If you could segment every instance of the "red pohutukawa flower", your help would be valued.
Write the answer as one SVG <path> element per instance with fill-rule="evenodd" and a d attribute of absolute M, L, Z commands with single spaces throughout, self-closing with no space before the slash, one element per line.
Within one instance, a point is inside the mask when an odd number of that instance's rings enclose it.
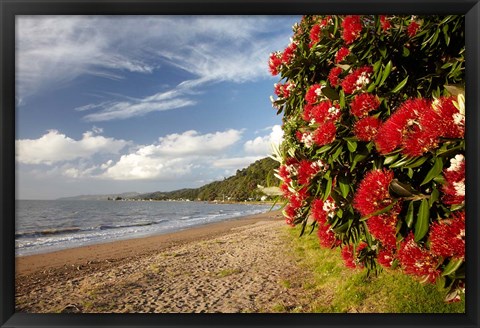
<path fill-rule="evenodd" d="M 327 248 L 331 248 L 335 247 L 340 246 L 341 242 L 336 236 L 332 229 L 331 230 L 331 225 L 327 223 L 323 223 L 325 224 L 319 224 L 318 227 L 317 235 L 319 239 L 319 243 L 321 247 Z"/>
<path fill-rule="evenodd" d="M 280 98 L 287 98 L 290 96 L 290 92 L 295 88 L 295 84 L 288 82 L 284 84 L 279 83 L 275 83 L 274 86 L 274 93 Z"/>
<path fill-rule="evenodd" d="M 419 246 L 414 240 L 414 236 L 412 232 L 410 233 L 401 244 L 400 248 L 397 253 L 397 257 L 405 273 L 411 275 L 421 278 L 425 282 L 434 283 L 441 272 L 436 268 L 439 262 L 438 258 L 426 249 Z"/>
<path fill-rule="evenodd" d="M 389 268 L 391 267 L 395 258 L 394 251 L 393 249 L 387 248 L 383 248 L 378 252 L 377 259 L 378 263 L 384 267 Z"/>
<path fill-rule="evenodd" d="M 373 71 L 373 67 L 369 66 L 366 66 L 359 68 L 354 71 L 345 77 L 341 84 L 345 94 L 351 94 L 357 91 L 362 89 L 370 83 L 370 76 Z"/>
<path fill-rule="evenodd" d="M 465 257 L 465 212 L 453 213 L 451 219 L 445 219 L 434 223 L 430 228 L 429 236 L 430 244 L 430 250 L 434 255 L 441 256 L 445 258 L 450 257 L 462 259 Z"/>
<path fill-rule="evenodd" d="M 282 64 L 287 65 L 289 65 L 293 59 L 295 55 L 295 52 L 297 48 L 297 44 L 295 42 L 291 42 L 289 46 L 287 46 L 282 55 Z"/>
<path fill-rule="evenodd" d="M 381 120 L 372 116 L 373 117 L 366 117 L 361 119 L 355 123 L 354 127 L 354 131 L 355 135 L 359 140 L 364 141 L 370 141 L 374 140 L 382 123 Z"/>
<path fill-rule="evenodd" d="M 315 84 L 311 86 L 306 93 L 305 98 L 307 104 L 314 104 L 318 102 L 323 96 L 322 92 L 321 91 L 324 87 L 324 85 L 319 84 Z"/>
<path fill-rule="evenodd" d="M 294 226 L 295 220 L 300 216 L 302 212 L 302 208 L 305 204 L 305 200 L 310 196 L 306 187 L 305 187 L 296 192 L 289 191 L 288 200 L 288 204 L 284 207 L 283 213 L 286 219 L 287 224 Z"/>
<path fill-rule="evenodd" d="M 335 87 L 339 86 L 340 82 L 340 77 L 338 76 L 342 73 L 343 69 L 339 67 L 335 67 L 331 69 L 329 73 L 328 78 L 329 81 L 331 86 Z"/>
<path fill-rule="evenodd" d="M 320 41 L 322 30 L 321 26 L 318 23 L 311 28 L 309 35 L 310 39 L 309 47 L 311 47 Z"/>
<path fill-rule="evenodd" d="M 281 67 L 282 63 L 282 53 L 278 51 L 270 54 L 269 61 L 269 69 L 271 73 L 273 76 L 278 75 L 280 67 Z"/>
<path fill-rule="evenodd" d="M 412 99 L 408 100 L 401 105 L 379 129 L 375 140 L 377 149 L 382 155 L 390 152 L 401 146 L 406 149 L 406 153 L 410 155 L 421 153 L 435 146 L 435 141 L 438 136 L 421 134 L 420 118 L 420 114 L 430 110 L 430 104 L 427 100 L 419 98 L 420 99 Z M 423 137 L 422 141 L 423 145 L 417 140 L 421 137 Z M 421 149 L 416 149 L 413 145 L 418 145 Z"/>
<path fill-rule="evenodd" d="M 442 190 L 444 194 L 442 200 L 445 204 L 450 205 L 459 205 L 465 202 L 465 158 L 462 154 L 458 154 L 450 160 L 450 164 L 449 168 L 445 169 L 443 173 L 446 183 L 442 186 Z"/>
<path fill-rule="evenodd" d="M 326 201 L 319 199 L 315 199 L 312 203 L 311 208 L 312 218 L 320 224 L 324 224 L 327 223 L 328 218 L 332 218 L 335 216 L 335 212 L 337 208 L 336 204 L 332 197 L 328 197 Z"/>
<path fill-rule="evenodd" d="M 327 121 L 331 121 L 335 122 L 341 117 L 341 112 L 340 108 L 338 104 L 333 104 L 330 100 L 326 100 L 322 101 L 316 105 L 311 107 L 307 117 L 309 122 L 310 121 L 314 120 L 314 122 L 319 124 L 323 123 Z"/>
<path fill-rule="evenodd" d="M 349 55 L 350 54 L 350 50 L 346 47 L 341 47 L 337 52 L 335 58 L 335 63 L 339 63 L 345 59 L 345 57 Z"/>
<path fill-rule="evenodd" d="M 323 124 L 316 129 L 313 135 L 313 140 L 316 145 L 321 146 L 332 143 L 335 140 L 336 136 L 336 128 L 334 123 L 330 121 Z"/>
<path fill-rule="evenodd" d="M 302 160 L 301 162 L 300 160 L 298 171 L 297 180 L 299 184 L 305 184 L 309 183 L 311 179 L 315 177 L 319 172 L 324 170 L 326 166 L 321 160 L 316 161 Z"/>
<path fill-rule="evenodd" d="M 391 28 L 391 24 L 387 17 L 384 15 L 380 15 L 380 23 L 383 30 L 384 31 L 386 31 Z"/>
<path fill-rule="evenodd" d="M 357 117 L 362 117 L 367 116 L 370 111 L 374 111 L 380 106 L 380 102 L 377 96 L 369 93 L 363 93 L 355 96 L 352 101 L 350 105 L 350 110 L 351 114 Z"/>
<path fill-rule="evenodd" d="M 368 245 L 364 242 L 361 242 L 356 248 L 356 254 L 352 253 L 354 252 L 353 247 L 352 245 L 347 245 L 342 248 L 341 253 L 345 266 L 352 269 L 361 268 L 365 267 L 363 263 L 359 262 L 357 258 L 360 251 L 366 247 Z"/>
<path fill-rule="evenodd" d="M 367 225 L 368 229 L 372 236 L 381 242 L 384 247 L 391 248 L 396 248 L 396 227 L 398 220 L 396 213 L 388 213 L 380 215 L 373 216 L 367 220 Z"/>
<path fill-rule="evenodd" d="M 393 200 L 389 193 L 389 186 L 394 176 L 394 172 L 384 169 L 382 170 L 377 170 L 369 171 L 361 182 L 354 197 L 353 204 L 354 208 L 363 216 L 367 216 L 392 204 Z"/>
<path fill-rule="evenodd" d="M 431 131 L 435 129 L 439 130 L 438 134 L 443 137 L 450 138 L 464 138 L 465 128 L 465 113 L 461 113 L 454 105 L 454 101 L 456 101 L 456 97 L 450 96 L 452 97 L 442 97 L 432 102 L 432 111 L 429 112 L 430 115 L 426 116 L 424 124 L 431 123 L 428 126 Z M 436 126 L 432 126 L 434 122 Z"/>
<path fill-rule="evenodd" d="M 417 33 L 420 27 L 420 26 L 417 22 L 413 21 L 412 21 L 407 28 L 407 32 L 410 37 L 414 37 Z"/>
<path fill-rule="evenodd" d="M 342 23 L 343 32 L 342 36 L 346 44 L 350 44 L 352 43 L 359 37 L 363 27 L 360 17 L 361 16 L 355 15 L 348 15 L 350 16 L 346 16 Z"/>

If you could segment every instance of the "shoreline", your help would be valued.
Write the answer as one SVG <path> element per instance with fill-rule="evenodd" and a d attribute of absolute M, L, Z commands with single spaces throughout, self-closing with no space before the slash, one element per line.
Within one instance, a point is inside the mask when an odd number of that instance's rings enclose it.
<path fill-rule="evenodd" d="M 113 241 L 109 241 L 76 247 L 42 253 L 15 256 L 15 271 L 16 275 L 26 275 L 43 270 L 67 265 L 82 265 L 90 262 L 110 260 L 116 261 L 134 256 L 160 251 L 178 245 L 225 234 L 234 228 L 252 224 L 264 220 L 275 220 L 283 217 L 280 210 L 276 210 L 268 212 L 244 216 L 236 217 L 217 222 L 206 223 L 186 228 L 176 231 L 156 234 L 151 236 L 135 237 Z"/>
<path fill-rule="evenodd" d="M 308 306 L 301 283 L 306 272 L 297 266 L 290 247 L 288 233 L 280 210 L 269 212 L 202 226 L 169 234 L 84 247 L 45 254 L 27 256 L 23 258 L 16 258 L 15 311 L 22 313 L 256 313 L 274 312 L 279 308 L 285 309 Z"/>

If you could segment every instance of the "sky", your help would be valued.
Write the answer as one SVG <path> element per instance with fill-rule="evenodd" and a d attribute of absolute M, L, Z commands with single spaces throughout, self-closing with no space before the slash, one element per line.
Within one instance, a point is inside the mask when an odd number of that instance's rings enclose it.
<path fill-rule="evenodd" d="M 281 119 L 271 105 L 270 98 L 279 76 L 272 77 L 268 70 L 268 58 L 271 51 L 283 50 L 290 42 L 293 24 L 301 19 L 296 16 L 16 16 L 16 199 L 52 199 L 76 195 L 163 191 L 199 186 L 234 175 L 236 171 L 271 153 L 271 144 L 282 142 Z"/>

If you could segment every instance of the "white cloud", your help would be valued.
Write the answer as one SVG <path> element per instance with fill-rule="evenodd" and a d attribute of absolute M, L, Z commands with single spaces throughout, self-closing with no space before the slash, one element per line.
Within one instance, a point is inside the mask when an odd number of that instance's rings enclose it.
<path fill-rule="evenodd" d="M 55 130 L 51 130 L 37 139 L 24 139 L 16 140 L 16 158 L 18 162 L 26 164 L 45 164 L 50 165 L 57 162 L 68 161 L 74 160 L 80 158 L 87 158 L 98 153 L 111 153 L 116 154 L 126 146 L 130 144 L 128 141 L 114 139 L 96 135 L 91 131 L 85 132 L 80 140 L 75 140 Z"/>
<path fill-rule="evenodd" d="M 216 160 L 212 163 L 214 167 L 222 168 L 227 169 L 239 169 L 244 168 L 256 161 L 260 159 L 264 158 L 264 156 L 247 156 L 245 157 L 221 158 Z"/>
<path fill-rule="evenodd" d="M 245 142 L 244 147 L 245 152 L 252 154 L 256 154 L 265 156 L 269 155 L 272 151 L 271 152 L 272 143 L 277 145 L 281 143 L 283 139 L 283 131 L 280 125 L 276 125 L 271 128 L 271 133 L 268 135 L 256 137 L 255 139 Z"/>
<path fill-rule="evenodd" d="M 75 109 L 79 111 L 92 111 L 84 118 L 89 121 L 105 121 L 143 115 L 147 113 L 185 107 L 195 104 L 194 94 L 203 86 L 224 81 L 240 83 L 269 77 L 267 66 L 269 52 L 284 48 L 291 31 L 286 31 L 281 35 L 277 32 L 280 20 L 294 20 L 287 17 L 278 17 L 274 21 L 272 17 L 256 16 L 129 16 L 125 17 L 103 16 L 18 16 L 16 27 L 16 45 L 17 61 L 16 74 L 19 96 L 22 100 L 43 90 L 61 86 L 83 75 L 88 74 L 117 80 L 122 79 L 125 71 L 147 74 L 171 64 L 189 73 L 191 77 L 169 90 L 148 96 L 143 99 L 83 105 Z"/>
<path fill-rule="evenodd" d="M 143 146 L 133 153 L 122 155 L 120 159 L 114 164 L 107 162 L 105 166 L 107 168 L 102 177 L 117 180 L 165 179 L 175 179 L 190 173 L 192 169 L 204 166 L 208 167 L 208 163 L 214 155 L 221 153 L 241 139 L 241 131 L 231 129 L 226 131 L 204 134 L 200 134 L 196 131 L 192 130 L 184 132 L 180 134 L 171 134 L 161 138 L 157 144 Z"/>

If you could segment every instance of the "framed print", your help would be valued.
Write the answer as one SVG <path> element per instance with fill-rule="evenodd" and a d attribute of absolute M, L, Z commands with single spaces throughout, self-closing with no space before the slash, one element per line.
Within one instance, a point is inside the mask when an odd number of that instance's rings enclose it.
<path fill-rule="evenodd" d="M 153 1 L 51 2 L 1 1 L 1 170 L 0 327 L 71 326 L 319 326 L 352 327 L 371 325 L 392 326 L 478 327 L 478 185 L 478 118 L 479 8 L 478 1 L 354 2 L 346 0 L 289 2 Z"/>

